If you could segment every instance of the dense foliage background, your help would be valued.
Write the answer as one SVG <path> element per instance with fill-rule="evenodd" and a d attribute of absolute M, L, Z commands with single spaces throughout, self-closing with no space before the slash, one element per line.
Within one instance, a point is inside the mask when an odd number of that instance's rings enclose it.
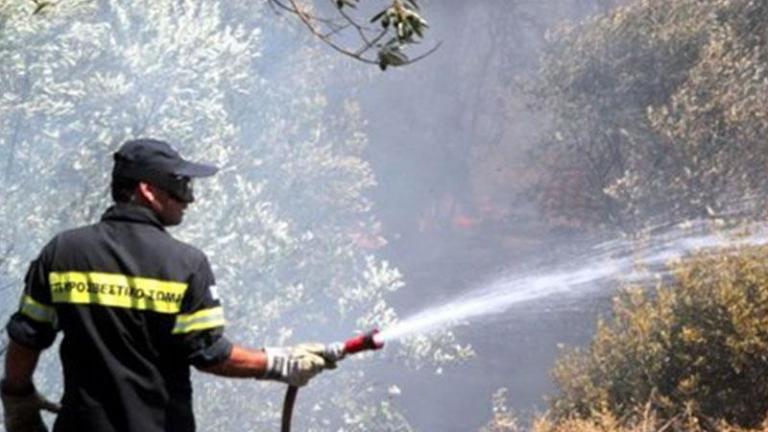
<path fill-rule="evenodd" d="M 768 12 L 765 2 L 742 0 L 673 1 L 634 0 L 603 15 L 599 15 L 558 32 L 545 50 L 540 82 L 535 88 L 543 114 L 550 117 L 552 128 L 532 150 L 539 169 L 533 192 L 542 208 L 553 218 L 578 227 L 605 227 L 631 232 L 664 220 L 709 217 L 759 218 L 764 215 L 766 191 L 765 98 L 767 47 L 763 29 Z"/>

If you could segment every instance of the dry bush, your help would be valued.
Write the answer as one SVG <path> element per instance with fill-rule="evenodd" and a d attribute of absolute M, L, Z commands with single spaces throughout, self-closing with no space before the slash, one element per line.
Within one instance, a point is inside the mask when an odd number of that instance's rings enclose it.
<path fill-rule="evenodd" d="M 731 425 L 723 421 L 715 422 L 698 417 L 688 410 L 670 419 L 661 420 L 652 407 L 652 403 L 647 403 L 644 407 L 640 407 L 635 415 L 623 418 L 618 418 L 613 414 L 605 411 L 592 413 L 588 418 L 573 417 L 562 419 L 555 419 L 547 415 L 542 415 L 534 419 L 529 430 L 533 432 L 706 432 L 710 431 L 719 432 L 768 432 L 768 421 L 754 429 L 744 428 Z M 525 430 L 518 426 L 517 419 L 506 410 L 500 415 L 495 404 L 496 396 L 494 396 L 494 418 L 479 432 L 517 432 Z"/>
<path fill-rule="evenodd" d="M 615 299 L 612 319 L 598 322 L 596 334 L 589 348 L 572 351 L 559 360 L 553 372 L 560 393 L 551 400 L 552 416 L 557 426 L 549 429 L 542 425 L 540 430 L 558 430 L 566 419 L 572 425 L 603 425 L 605 430 L 617 430 L 610 421 L 616 420 L 619 426 L 635 430 L 652 412 L 654 428 L 669 421 L 680 422 L 682 418 L 704 420 L 706 430 L 725 430 L 725 423 L 746 427 L 758 427 L 768 411 L 768 277 L 768 246 L 752 246 L 706 254 L 702 253 L 670 265 L 671 275 L 651 293 L 637 287 L 627 289 Z"/>
<path fill-rule="evenodd" d="M 704 424 L 699 418 L 689 413 L 668 420 L 662 421 L 657 417 L 653 411 L 646 411 L 643 416 L 635 418 L 631 421 L 622 421 L 609 413 L 598 413 L 586 419 L 574 418 L 556 421 L 543 417 L 536 419 L 532 427 L 532 432 L 702 432 L 706 431 L 729 432 L 768 432 L 768 423 L 756 429 L 745 429 L 722 422 L 708 422 Z"/>

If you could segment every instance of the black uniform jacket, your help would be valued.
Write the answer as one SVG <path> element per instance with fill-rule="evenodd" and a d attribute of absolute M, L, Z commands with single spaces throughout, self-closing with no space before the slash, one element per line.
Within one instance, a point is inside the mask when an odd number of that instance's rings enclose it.
<path fill-rule="evenodd" d="M 7 327 L 10 337 L 19 344 L 40 350 L 49 347 L 60 329 L 63 333 L 60 351 L 64 374 L 63 410 L 57 417 L 53 432 L 192 432 L 195 428 L 191 398 L 190 365 L 205 367 L 221 362 L 229 356 L 232 345 L 222 336 L 224 321 L 221 305 L 215 293 L 215 281 L 206 256 L 195 248 L 172 238 L 150 210 L 134 205 L 117 205 L 106 212 L 99 223 L 61 233 L 48 243 L 29 269 L 19 311 L 12 316 Z"/>

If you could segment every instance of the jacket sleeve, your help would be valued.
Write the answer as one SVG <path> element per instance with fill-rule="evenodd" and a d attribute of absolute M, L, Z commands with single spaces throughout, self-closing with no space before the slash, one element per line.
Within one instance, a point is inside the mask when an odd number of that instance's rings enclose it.
<path fill-rule="evenodd" d="M 203 255 L 202 261 L 191 278 L 181 306 L 181 311 L 176 315 L 172 335 L 177 345 L 187 359 L 189 363 L 197 367 L 206 367 L 214 365 L 228 359 L 233 345 L 223 336 L 225 321 L 222 307 L 216 291 L 215 280 L 207 258 Z"/>
<path fill-rule="evenodd" d="M 25 279 L 25 285 L 20 301 L 19 309 L 11 317 L 6 327 L 10 338 L 20 344 L 32 349 L 41 350 L 49 347 L 55 339 L 58 328 L 56 311 L 51 301 L 51 295 L 48 282 L 48 269 L 45 248 L 38 259 L 30 263 Z"/>

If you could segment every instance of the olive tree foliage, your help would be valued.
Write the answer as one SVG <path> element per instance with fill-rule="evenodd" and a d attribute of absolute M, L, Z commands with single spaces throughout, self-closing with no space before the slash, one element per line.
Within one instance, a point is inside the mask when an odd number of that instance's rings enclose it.
<path fill-rule="evenodd" d="M 374 184 L 373 172 L 362 157 L 366 142 L 360 110 L 353 100 L 332 104 L 324 92 L 335 73 L 335 62 L 295 35 L 268 31 L 278 25 L 266 4 L 164 0 L 118 1 L 63 1 L 40 13 L 34 2 L 0 1 L 0 156 L 4 198 L 0 213 L 0 246 L 5 252 L 0 275 L 15 288 L 4 293 L 15 297 L 26 265 L 52 235 L 63 229 L 95 221 L 110 202 L 108 187 L 113 152 L 128 138 L 151 136 L 171 141 L 185 156 L 214 163 L 223 168 L 217 176 L 195 183 L 198 200 L 190 207 L 184 224 L 172 233 L 202 248 L 210 257 L 229 322 L 228 333 L 233 340 L 252 346 L 288 344 L 311 338 L 326 341 L 348 337 L 353 331 L 385 326 L 398 319 L 386 296 L 404 286 L 398 270 L 376 256 L 376 248 L 385 243 L 365 192 Z M 386 388 L 368 384 L 364 370 L 374 359 L 348 360 L 341 370 L 315 380 L 300 400 L 319 409 L 304 412 L 297 427 L 303 430 L 371 430 L 388 424 L 407 429 L 407 422 L 386 397 Z M 274 429 L 282 386 L 198 376 L 197 409 L 201 430 Z M 451 334 L 414 339 L 384 354 L 420 365 L 449 362 L 466 351 L 456 348 Z M 49 392 L 55 392 L 58 370 L 48 355 L 38 379 Z M 273 46 L 288 46 L 278 58 L 266 58 Z M 13 301 L 2 313 L 11 314 Z"/>
<path fill-rule="evenodd" d="M 537 90 L 542 109 L 553 126 L 542 140 L 534 158 L 540 169 L 535 191 L 539 202 L 554 220 L 582 227 L 604 226 L 632 232 L 659 218 L 737 217 L 761 217 L 765 202 L 766 182 L 765 119 L 766 48 L 765 33 L 760 31 L 768 19 L 768 4 L 747 0 L 665 1 L 655 0 L 634 0 L 610 12 L 554 33 L 543 59 Z"/>

